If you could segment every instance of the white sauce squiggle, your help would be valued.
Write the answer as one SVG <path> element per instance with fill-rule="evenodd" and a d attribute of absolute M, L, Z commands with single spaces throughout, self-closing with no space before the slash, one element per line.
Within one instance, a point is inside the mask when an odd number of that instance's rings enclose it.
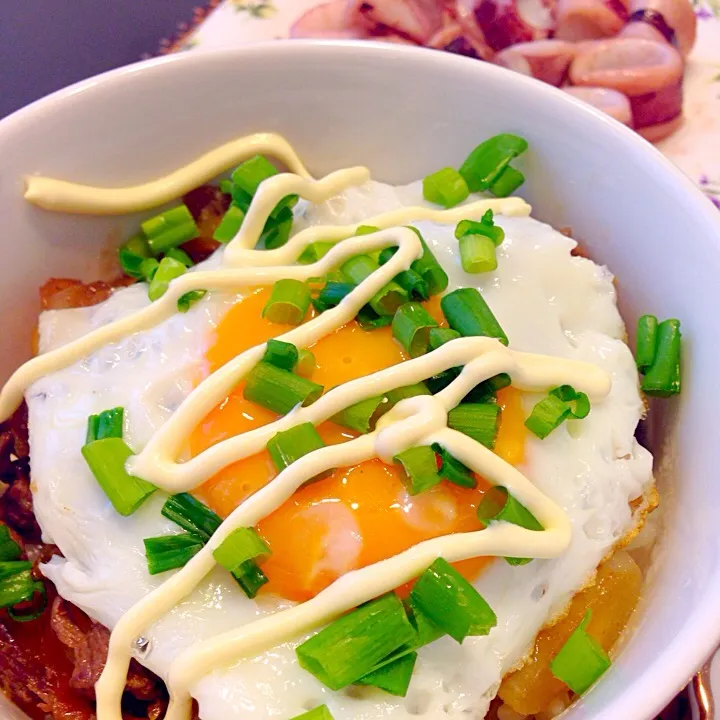
<path fill-rule="evenodd" d="M 487 337 L 455 339 L 434 352 L 332 389 L 310 407 L 297 409 L 273 423 L 217 444 L 182 465 L 175 460 L 182 441 L 264 355 L 264 343 L 240 354 L 202 382 L 128 466 L 131 471 L 172 493 L 193 489 L 229 464 L 260 451 L 275 433 L 302 422 L 320 423 L 354 402 L 423 380 L 449 367 L 464 365 L 461 375 L 439 394 L 405 399 L 382 418 L 375 431 L 340 445 L 325 447 L 301 458 L 239 506 L 223 523 L 206 547 L 183 568 L 125 613 L 112 632 L 107 663 L 96 688 L 99 720 L 122 720 L 120 705 L 134 640 L 191 592 L 216 565 L 211 552 L 236 528 L 253 526 L 284 503 L 305 481 L 328 469 L 354 465 L 377 456 L 386 462 L 409 447 L 437 442 L 446 447 L 451 454 L 492 483 L 503 485 L 543 523 L 543 533 L 500 522 L 482 531 L 450 535 L 425 541 L 398 555 L 343 576 L 311 600 L 190 647 L 172 663 L 167 682 L 171 697 L 167 720 L 189 717 L 192 685 L 208 673 L 310 631 L 362 603 L 391 590 L 421 573 L 438 555 L 454 561 L 480 556 L 557 557 L 570 543 L 570 525 L 563 511 L 507 462 L 468 437 L 447 428 L 447 413 L 478 383 L 500 372 L 509 372 L 515 387 L 539 392 L 565 382 L 588 394 L 592 401 L 601 401 L 610 391 L 610 376 L 593 364 L 516 352 Z M 306 279 L 323 275 L 351 256 L 397 245 L 397 253 L 333 309 L 279 337 L 304 348 L 350 321 L 376 292 L 423 253 L 416 233 L 398 226 L 420 218 L 450 223 L 481 216 L 488 208 L 497 213 L 527 215 L 531 208 L 517 198 L 481 201 L 447 211 L 405 207 L 364 221 L 382 229 L 371 235 L 352 237 L 358 225 L 311 228 L 295 235 L 283 248 L 266 252 L 253 249 L 272 208 L 286 195 L 296 193 L 316 204 L 370 178 L 367 168 L 350 168 L 313 181 L 287 142 L 278 136 L 261 134 L 226 144 L 166 177 L 132 189 L 91 188 L 44 178 L 30 178 L 26 197 L 44 208 L 89 213 L 119 213 L 145 209 L 170 200 L 259 151 L 279 158 L 298 174 L 280 174 L 260 184 L 240 232 L 226 248 L 219 270 L 189 273 L 173 281 L 164 297 L 146 308 L 27 363 L 15 373 L 0 394 L 0 417 L 8 417 L 22 400 L 24 392 L 35 380 L 82 358 L 109 343 L 162 322 L 175 311 L 178 297 L 193 289 L 234 290 L 271 283 L 280 278 Z M 292 265 L 304 248 L 320 239 L 341 241 L 320 262 L 304 266 Z"/>

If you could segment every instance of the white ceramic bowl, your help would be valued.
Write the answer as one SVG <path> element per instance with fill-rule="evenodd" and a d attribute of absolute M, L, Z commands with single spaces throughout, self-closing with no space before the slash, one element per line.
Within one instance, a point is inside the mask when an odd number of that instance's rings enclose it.
<path fill-rule="evenodd" d="M 720 215 L 687 178 L 637 135 L 556 89 L 498 67 L 427 50 L 354 43 L 305 43 L 294 41 L 213 54 L 195 53 L 142 63 L 89 80 L 39 102 L 0 123 L 0 231 L 4 259 L 0 267 L 0 297 L 4 345 L 0 363 L 1 379 L 29 355 L 29 340 L 38 310 L 37 287 L 50 276 L 100 277 L 107 272 L 107 252 L 138 218 L 93 218 L 53 215 L 29 206 L 22 200 L 23 175 L 38 173 L 91 184 L 118 185 L 138 183 L 165 173 L 220 143 L 253 131 L 272 130 L 286 135 L 316 174 L 352 164 L 368 164 L 378 180 L 406 182 L 445 165 L 457 165 L 480 139 L 498 132 L 515 132 L 529 139 L 531 151 L 523 166 L 528 179 L 521 192 L 534 206 L 536 216 L 559 226 L 570 226 L 597 261 L 607 263 L 618 276 L 622 310 L 630 329 L 642 312 L 681 317 L 686 341 L 684 390 L 680 398 L 664 404 L 662 427 L 654 448 L 665 513 L 660 546 L 637 625 L 621 656 L 598 685 L 565 716 L 570 720 L 648 720 L 679 690 L 720 641 L 720 534 L 717 529 L 720 488 L 715 476 L 720 465 L 720 443 L 713 439 L 720 401 L 717 366 L 720 347 Z"/>

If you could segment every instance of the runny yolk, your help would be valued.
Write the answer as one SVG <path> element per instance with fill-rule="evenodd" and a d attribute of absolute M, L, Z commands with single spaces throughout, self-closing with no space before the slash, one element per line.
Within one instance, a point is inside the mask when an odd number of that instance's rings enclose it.
<path fill-rule="evenodd" d="M 300 488 L 288 501 L 259 523 L 258 530 L 273 552 L 262 568 L 270 580 L 263 590 L 299 601 L 311 598 L 343 574 L 390 557 L 425 540 L 452 533 L 481 529 L 475 510 L 488 484 L 480 477 L 477 489 L 469 490 L 444 482 L 427 492 L 410 497 L 402 482 L 402 470 L 373 459 L 352 467 L 338 469 Z M 311 379 L 327 389 L 376 372 L 408 359 L 388 327 L 366 332 L 352 321 L 310 346 L 317 363 Z M 267 321 L 261 316 L 270 294 L 270 287 L 253 291 L 233 306 L 219 323 L 207 354 L 207 372 L 212 372 L 242 352 L 293 329 Z M 224 518 L 242 502 L 278 475 L 266 450 L 224 468 L 201 487 L 197 495 Z M 244 399 L 242 383 L 196 427 L 189 440 L 193 457 L 218 442 L 273 422 L 278 415 Z M 525 434 L 520 394 L 510 387 L 497 394 L 503 412 L 495 451 L 511 463 L 522 463 Z M 352 440 L 357 434 L 328 421 L 317 427 L 326 445 Z M 478 558 L 455 564 L 468 579 L 475 579 L 488 559 Z M 425 304 L 429 312 L 445 325 L 437 297 Z M 306 321 L 315 315 L 311 307 Z"/>

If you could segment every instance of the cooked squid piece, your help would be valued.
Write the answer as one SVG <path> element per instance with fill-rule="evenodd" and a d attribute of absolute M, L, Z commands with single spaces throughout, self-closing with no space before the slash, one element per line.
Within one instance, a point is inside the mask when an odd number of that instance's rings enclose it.
<path fill-rule="evenodd" d="M 431 38 L 426 45 L 431 48 L 439 49 L 477 59 L 488 60 L 492 57 L 493 51 L 477 36 L 466 32 L 464 27 L 458 22 L 450 22 Z"/>
<path fill-rule="evenodd" d="M 493 60 L 495 63 L 553 85 L 560 86 L 564 81 L 570 64 L 574 58 L 577 50 L 574 44 L 560 40 L 540 40 L 535 42 L 525 43 L 520 43 L 505 49 L 498 53 Z"/>
<path fill-rule="evenodd" d="M 557 25 L 553 36 L 559 39 L 574 42 L 598 39 L 615 36 L 623 27 L 629 17 L 627 0 L 559 0 L 557 7 Z"/>
<path fill-rule="evenodd" d="M 294 22 L 290 29 L 290 38 L 343 38 L 350 39 L 367 37 L 367 33 L 362 28 L 349 26 L 346 21 L 346 0 L 332 0 L 307 10 L 299 19 Z"/>
<path fill-rule="evenodd" d="M 349 26 L 363 28 L 371 32 L 381 29 L 407 38 L 417 43 L 425 44 L 442 26 L 442 11 L 439 3 L 434 0 L 349 0 L 346 4 L 346 22 Z"/>
<path fill-rule="evenodd" d="M 474 18 L 488 45 L 497 52 L 517 43 L 530 42 L 547 38 L 554 25 L 552 9 L 544 0 L 476 0 L 473 10 Z"/>
<path fill-rule="evenodd" d="M 638 37 L 661 42 L 666 42 L 677 47 L 683 57 L 687 57 L 694 45 L 696 39 L 697 19 L 692 4 L 686 0 L 631 0 L 629 22 L 620 34 L 624 37 Z"/>
<path fill-rule="evenodd" d="M 601 110 L 615 119 L 624 124 L 630 126 L 632 123 L 632 110 L 629 98 L 619 91 L 606 88 L 594 87 L 585 87 L 579 86 L 565 88 L 566 92 Z"/>
<path fill-rule="evenodd" d="M 580 50 L 570 68 L 569 78 L 573 85 L 588 87 L 603 87 L 615 90 L 628 96 L 632 109 L 632 125 L 646 137 L 655 141 L 661 139 L 677 128 L 681 121 L 683 60 L 678 51 L 670 45 L 638 38 L 615 38 L 591 44 Z"/>

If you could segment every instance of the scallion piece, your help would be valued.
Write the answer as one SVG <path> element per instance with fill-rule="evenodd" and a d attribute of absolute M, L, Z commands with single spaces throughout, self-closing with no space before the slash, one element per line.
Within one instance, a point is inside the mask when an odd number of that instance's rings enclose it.
<path fill-rule="evenodd" d="M 422 395 L 431 395 L 430 390 L 424 382 L 420 382 L 412 385 L 398 387 L 391 390 L 386 393 L 386 398 L 387 402 L 383 406 L 388 410 L 392 408 L 399 402 L 405 399 Z"/>
<path fill-rule="evenodd" d="M 413 230 L 420 240 L 423 248 L 423 255 L 411 264 L 411 269 L 418 273 L 427 284 L 429 295 L 439 294 L 447 289 L 449 280 L 447 274 L 435 257 L 419 231 L 411 225 L 407 228 Z"/>
<path fill-rule="evenodd" d="M 117 407 L 102 412 L 96 415 L 91 415 L 88 419 L 88 425 L 86 435 L 86 443 L 107 438 L 123 438 L 123 431 L 124 407 Z"/>
<path fill-rule="evenodd" d="M 9 561 L 0 563 L 0 607 L 7 608 L 32 599 L 36 592 L 45 592 L 43 583 L 35 580 L 32 575 L 32 563 L 25 561 Z"/>
<path fill-rule="evenodd" d="M 232 194 L 233 182 L 228 178 L 220 180 L 218 187 L 221 193 L 228 195 Z"/>
<path fill-rule="evenodd" d="M 652 315 L 643 315 L 638 321 L 636 343 L 636 351 L 635 355 L 637 368 L 641 373 L 645 373 L 649 367 L 653 364 L 656 354 L 657 348 L 657 335 L 658 321 L 656 316 Z"/>
<path fill-rule="evenodd" d="M 393 592 L 365 604 L 335 621 L 296 648 L 296 652 L 300 665 L 333 690 L 339 690 L 355 682 L 369 673 L 383 660 L 401 646 L 416 640 L 416 634 L 400 600 Z"/>
<path fill-rule="evenodd" d="M 255 155 L 238 166 L 231 175 L 231 179 L 233 184 L 233 189 L 239 189 L 248 195 L 252 197 L 262 181 L 277 174 L 278 170 L 262 155 Z"/>
<path fill-rule="evenodd" d="M 303 456 L 326 446 L 324 442 L 311 422 L 305 422 L 278 433 L 271 438 L 267 445 L 267 449 L 277 470 L 281 471 Z"/>
<path fill-rule="evenodd" d="M 156 301 L 165 294 L 172 280 L 184 274 L 187 269 L 183 263 L 168 257 L 164 257 L 161 261 L 149 284 L 148 295 L 151 301 Z"/>
<path fill-rule="evenodd" d="M 525 422 L 525 426 L 541 439 L 545 438 L 565 420 L 569 418 L 574 419 L 583 419 L 590 412 L 590 404 L 587 396 L 568 385 L 564 385 L 554 389 L 542 400 L 536 404 Z"/>
<path fill-rule="evenodd" d="M 244 398 L 281 415 L 286 414 L 299 404 L 306 406 L 312 404 L 322 394 L 323 386 L 266 362 L 260 361 L 245 378 Z"/>
<path fill-rule="evenodd" d="M 141 270 L 141 266 L 144 260 L 151 257 L 151 252 L 146 239 L 143 234 L 137 234 L 131 238 L 118 249 L 118 258 L 122 269 L 125 274 L 141 280 L 144 276 Z"/>
<path fill-rule="evenodd" d="M 526 151 L 528 146 L 527 141 L 520 137 L 510 134 L 499 134 L 483 142 L 472 151 L 460 168 L 459 172 L 465 180 L 470 190 L 476 192 L 487 190 L 501 175 L 513 159 Z"/>
<path fill-rule="evenodd" d="M 299 353 L 297 347 L 291 343 L 284 342 L 273 338 L 267 341 L 265 353 L 262 360 L 285 370 L 292 371 L 299 359 Z"/>
<path fill-rule="evenodd" d="M 473 235 L 479 235 L 487 237 L 491 239 L 496 247 L 503 243 L 505 236 L 504 230 L 499 226 L 495 225 L 493 211 L 489 208 L 484 214 L 480 222 L 469 220 L 463 220 L 456 226 L 455 233 L 455 237 L 460 240 L 465 237 Z"/>
<path fill-rule="evenodd" d="M 464 178 L 458 171 L 451 167 L 447 167 L 425 177 L 423 181 L 423 196 L 425 200 L 448 208 L 452 207 L 464 201 L 469 195 L 469 188 Z"/>
<path fill-rule="evenodd" d="M 366 225 L 361 225 L 357 227 L 355 232 L 355 236 L 362 236 L 375 233 L 380 231 L 380 228 L 376 226 Z"/>
<path fill-rule="evenodd" d="M 294 217 L 292 212 L 289 208 L 285 207 L 274 217 L 268 218 L 258 242 L 257 247 L 263 248 L 267 250 L 275 249 L 281 247 L 286 244 L 289 239 Z"/>
<path fill-rule="evenodd" d="M 149 219 L 141 224 L 142 231 L 147 239 L 150 250 L 155 255 L 159 255 L 190 240 L 198 235 L 199 231 L 192 215 L 186 205 L 182 204 Z"/>
<path fill-rule="evenodd" d="M 309 349 L 300 349 L 299 355 L 295 370 L 298 375 L 305 378 L 311 378 L 312 375 L 316 368 L 316 360 L 314 355 Z"/>
<path fill-rule="evenodd" d="M 461 368 L 449 368 L 441 372 L 436 375 L 426 379 L 425 383 L 432 395 L 438 393 L 450 385 L 459 375 L 461 371 Z"/>
<path fill-rule="evenodd" d="M 408 293 L 395 282 L 391 281 L 377 292 L 369 301 L 369 305 L 379 316 L 392 316 L 399 306 L 408 301 Z M 362 283 L 365 279 L 378 270 L 380 266 L 374 259 L 367 255 L 358 255 L 346 261 L 341 267 L 342 273 L 347 276 L 350 281 L 356 285 Z"/>
<path fill-rule="evenodd" d="M 178 298 L 177 305 L 179 311 L 184 313 L 189 311 L 190 308 L 203 298 L 207 294 L 207 290 L 193 290 L 182 295 Z"/>
<path fill-rule="evenodd" d="M 584 419 L 590 413 L 590 403 L 586 394 L 575 390 L 571 385 L 563 385 L 553 389 L 550 394 L 560 399 L 568 405 L 569 409 L 568 417 L 572 419 Z"/>
<path fill-rule="evenodd" d="M 417 272 L 411 268 L 408 270 L 402 271 L 395 276 L 394 281 L 407 291 L 409 298 L 418 300 L 425 300 L 429 299 L 430 295 L 428 284 L 426 280 Z M 381 266 L 391 259 L 397 249 L 396 247 L 383 248 L 379 255 L 378 261 Z"/>
<path fill-rule="evenodd" d="M 188 532 L 201 538 L 206 543 L 222 523 L 221 518 L 209 508 L 188 493 L 182 493 L 168 497 L 162 509 L 161 514 Z"/>
<path fill-rule="evenodd" d="M 248 598 L 254 599 L 261 587 L 268 582 L 268 578 L 254 560 L 249 560 L 233 570 L 231 574 Z"/>
<path fill-rule="evenodd" d="M 336 244 L 335 242 L 323 241 L 318 241 L 308 245 L 299 256 L 297 260 L 298 264 L 312 264 L 316 262 L 326 255 Z"/>
<path fill-rule="evenodd" d="M 164 257 L 173 259 L 183 264 L 187 268 L 193 267 L 194 263 L 190 256 L 183 250 L 179 248 L 172 248 L 165 253 Z"/>
<path fill-rule="evenodd" d="M 141 278 L 147 282 L 151 282 L 159 267 L 159 261 L 155 258 L 147 258 L 140 263 L 139 270 Z"/>
<path fill-rule="evenodd" d="M 588 610 L 583 619 L 551 662 L 550 667 L 552 674 L 566 684 L 575 694 L 582 695 L 611 667 L 611 660 L 598 641 L 588 634 L 587 627 L 591 620 L 591 611 Z"/>
<path fill-rule="evenodd" d="M 169 535 L 147 538 L 143 539 L 148 566 L 148 571 L 151 576 L 182 567 L 196 554 L 202 549 L 204 543 L 200 537 L 191 533 L 183 533 L 174 535 Z"/>
<path fill-rule="evenodd" d="M 321 705 L 291 719 L 292 720 L 335 720 L 326 705 Z"/>
<path fill-rule="evenodd" d="M 332 421 L 342 426 L 363 434 L 371 431 L 374 427 L 378 410 L 385 401 L 385 397 L 381 395 L 374 397 L 368 398 L 352 405 L 342 410 L 331 418 Z"/>
<path fill-rule="evenodd" d="M 641 389 L 648 395 L 659 397 L 667 397 L 679 393 L 681 389 L 681 341 L 680 322 L 676 319 L 670 319 L 659 323 L 657 329 L 657 349 L 653 362 L 647 369 L 641 383 Z"/>
<path fill-rule="evenodd" d="M 426 353 L 428 349 L 429 335 L 431 329 L 437 327 L 437 322 L 420 303 L 406 303 L 397 309 L 392 320 L 392 329 L 393 335 L 413 358 L 418 357 Z"/>
<path fill-rule="evenodd" d="M 46 609 L 48 600 L 46 588 L 43 582 L 34 579 L 31 572 L 28 573 L 32 582 L 32 594 L 30 594 L 26 601 L 23 601 L 23 607 L 21 611 L 16 607 L 7 607 L 8 616 L 16 623 L 22 623 L 31 622 L 39 618 Z M 26 609 L 25 603 L 32 601 L 37 593 L 40 597 L 40 601 L 38 606 Z M 19 581 L 24 584 L 28 580 L 24 578 Z"/>
<path fill-rule="evenodd" d="M 496 197 L 504 198 L 510 195 L 524 183 L 525 179 L 524 174 L 508 164 L 493 183 L 489 186 L 489 192 Z"/>
<path fill-rule="evenodd" d="M 398 249 L 398 246 L 389 246 L 381 250 L 378 257 L 378 261 L 381 266 L 385 264 L 394 256 Z"/>
<path fill-rule="evenodd" d="M 460 643 L 468 636 L 476 636 L 487 635 L 497 622 L 497 618 L 491 607 L 471 584 L 443 558 L 438 558 L 419 578 L 411 592 L 411 599 L 436 625 Z"/>
<path fill-rule="evenodd" d="M 368 305 L 366 305 L 357 313 L 356 320 L 361 328 L 366 331 L 371 331 L 388 326 L 392 323 L 393 315 L 379 315 Z"/>
<path fill-rule="evenodd" d="M 301 324 L 310 304 L 310 290 L 304 282 L 293 279 L 283 279 L 277 281 L 273 286 L 270 298 L 263 311 L 262 316 L 271 322 L 281 324 L 297 325 Z"/>
<path fill-rule="evenodd" d="M 328 309 L 335 307 L 356 287 L 351 283 L 330 281 L 321 289 L 317 297 L 312 300 L 313 305 L 318 312 L 323 312 Z"/>
<path fill-rule="evenodd" d="M 433 451 L 440 459 L 440 466 L 438 472 L 442 478 L 458 486 L 472 489 L 477 486 L 477 482 L 471 470 L 461 462 L 451 455 L 445 448 L 436 443 L 431 446 Z"/>
<path fill-rule="evenodd" d="M 13 539 L 9 529 L 6 525 L 0 523 L 0 562 L 19 560 L 22 554 L 22 550 L 15 540 Z"/>
<path fill-rule="evenodd" d="M 153 485 L 139 478 L 129 475 L 125 469 L 125 463 L 134 453 L 121 438 L 109 437 L 90 442 L 82 447 L 81 452 L 97 481 L 116 510 L 122 515 L 127 516 L 132 514 L 157 489 Z"/>
<path fill-rule="evenodd" d="M 406 474 L 404 481 L 407 490 L 410 495 L 415 495 L 425 491 L 440 483 L 442 478 L 438 472 L 436 456 L 430 446 L 417 446 L 406 450 L 394 456 L 393 460 L 401 464 Z"/>
<path fill-rule="evenodd" d="M 458 338 L 461 337 L 460 333 L 455 330 L 448 328 L 443 328 L 435 327 L 430 330 L 428 338 L 428 345 L 430 350 L 434 350 L 440 347 L 446 343 Z"/>
<path fill-rule="evenodd" d="M 463 398 L 462 402 L 467 403 L 487 403 L 496 401 L 496 395 L 497 391 L 510 385 L 512 381 L 508 373 L 500 373 L 480 383 L 476 386 Z"/>
<path fill-rule="evenodd" d="M 232 531 L 213 552 L 213 556 L 216 562 L 230 572 L 249 560 L 254 560 L 261 564 L 270 554 L 270 548 L 253 528 L 240 527 Z"/>
<path fill-rule="evenodd" d="M 487 272 L 491 272 L 497 269 L 498 264 L 495 244 L 491 239 L 485 236 L 476 234 L 470 234 L 462 237 L 459 241 L 461 264 L 464 271 L 470 274 L 478 274 Z"/>
<path fill-rule="evenodd" d="M 504 345 L 508 345 L 508 339 L 486 302 L 476 288 L 460 288 L 442 297 L 441 302 L 441 308 L 451 328 L 457 331 L 464 336 L 484 336 L 496 338 Z"/>
<path fill-rule="evenodd" d="M 466 403 L 453 408 L 448 414 L 448 426 L 453 429 L 466 435 L 489 448 L 493 449 L 499 425 L 500 413 L 500 408 L 497 404 L 481 403 Z"/>
<path fill-rule="evenodd" d="M 224 215 L 214 232 L 213 239 L 221 243 L 225 244 L 233 240 L 240 230 L 246 213 L 239 207 L 235 205 L 231 205 Z"/>
<path fill-rule="evenodd" d="M 376 687 L 394 696 L 405 697 L 407 693 L 417 658 L 417 651 L 412 651 L 358 679 L 355 684 Z"/>

